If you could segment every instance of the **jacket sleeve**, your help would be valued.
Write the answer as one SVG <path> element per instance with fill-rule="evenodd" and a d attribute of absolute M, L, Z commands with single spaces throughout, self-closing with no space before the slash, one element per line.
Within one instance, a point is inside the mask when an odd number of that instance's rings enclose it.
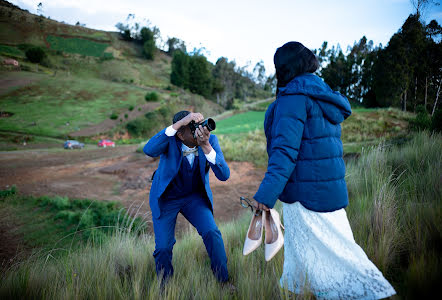
<path fill-rule="evenodd" d="M 265 204 L 268 208 L 273 208 L 280 195 L 283 191 L 289 179 L 295 168 L 298 154 L 304 129 L 304 123 L 307 119 L 306 104 L 306 96 L 300 95 L 289 95 L 279 97 L 275 113 L 271 130 L 272 134 L 272 139 L 268 163 L 267 171 L 263 180 L 254 198 L 258 202 Z"/>
<path fill-rule="evenodd" d="M 217 178 L 222 181 L 226 181 L 230 176 L 230 170 L 225 160 L 217 138 L 215 135 L 211 135 L 211 139 L 210 143 L 216 154 L 215 164 L 213 164 L 209 162 L 210 166 L 214 173 Z"/>
<path fill-rule="evenodd" d="M 151 157 L 155 157 L 159 156 L 165 152 L 166 152 L 168 147 L 169 141 L 170 138 L 176 138 L 174 137 L 170 137 L 166 135 L 165 132 L 166 129 L 163 129 L 150 139 L 146 144 L 143 149 L 143 152 L 147 155 Z"/>

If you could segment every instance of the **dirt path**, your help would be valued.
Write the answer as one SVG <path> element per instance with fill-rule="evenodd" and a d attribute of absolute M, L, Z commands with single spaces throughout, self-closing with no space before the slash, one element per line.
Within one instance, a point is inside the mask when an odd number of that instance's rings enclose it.
<path fill-rule="evenodd" d="M 1 95 L 7 92 L 12 88 L 15 87 L 19 87 L 27 85 L 28 85 L 36 80 L 32 79 L 28 79 L 14 78 L 9 78 L 5 77 L 7 78 L 0 78 L 0 95 Z M 0 75 L 5 75 L 5 73 L 1 73 Z"/>
<path fill-rule="evenodd" d="M 114 148 L 73 150 L 54 149 L 50 150 L 33 150 L 6 152 L 0 152 L 0 190 L 7 186 L 16 185 L 20 194 L 39 196 L 46 195 L 55 195 L 66 196 L 70 198 L 85 198 L 103 201 L 119 201 L 134 214 L 141 205 L 138 214 L 143 215 L 149 223 L 149 231 L 152 231 L 151 214 L 148 202 L 151 175 L 158 166 L 159 160 L 135 152 L 137 146 L 127 145 Z M 231 172 L 231 178 L 225 182 L 218 181 L 211 171 L 210 179 L 214 200 L 214 214 L 217 222 L 227 221 L 235 219 L 247 210 L 239 206 L 239 196 L 253 197 L 264 175 L 264 170 L 255 168 L 251 163 L 243 162 L 228 162 Z M 180 215 L 177 224 L 177 231 L 178 235 L 189 226 L 187 221 Z M 9 226 L 4 226 L 0 238 L 16 241 L 17 236 L 9 233 Z M 10 257 L 17 247 L 17 242 L 11 242 L 12 246 L 5 250 Z"/>

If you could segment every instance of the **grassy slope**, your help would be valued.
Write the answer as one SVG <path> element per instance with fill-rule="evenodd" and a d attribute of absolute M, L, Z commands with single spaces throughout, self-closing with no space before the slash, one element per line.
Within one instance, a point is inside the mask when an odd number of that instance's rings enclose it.
<path fill-rule="evenodd" d="M 442 137 L 420 133 L 401 148 L 381 146 L 364 151 L 360 159 L 347 164 L 350 201 L 347 213 L 357 242 L 392 284 L 401 298 L 428 298 L 439 285 L 441 263 L 439 255 L 441 241 L 442 193 L 439 182 L 442 159 L 441 153 Z M 13 272 L 7 273 L 0 288 L 0 296 L 7 297 L 48 298 L 87 298 L 100 299 L 111 298 L 157 299 L 159 295 L 158 283 L 155 277 L 154 261 L 151 256 L 154 246 L 153 238 L 141 239 L 118 231 L 109 242 L 98 247 L 91 244 L 73 252 L 68 256 L 46 261 L 38 259 L 25 261 Z M 232 294 L 216 282 L 210 271 L 210 264 L 201 239 L 194 230 L 175 244 L 173 261 L 176 272 L 162 295 L 168 299 L 224 299 L 232 297 L 238 299 L 289 299 L 288 291 L 279 289 L 278 284 L 283 264 L 283 250 L 269 263 L 264 262 L 263 246 L 246 257 L 242 256 L 242 248 L 250 217 L 247 212 L 242 218 L 219 226 L 223 236 L 228 257 L 228 265 L 231 281 L 238 289 Z M 307 293 L 304 298 L 313 298 Z"/>
<path fill-rule="evenodd" d="M 211 102 L 183 90 L 170 86 L 169 76 L 171 68 L 171 58 L 158 50 L 153 62 L 142 58 L 141 46 L 121 40 L 118 33 L 100 31 L 78 26 L 73 26 L 46 19 L 6 5 L 2 2 L 0 6 L 0 57 L 15 57 L 23 69 L 31 72 L 10 72 L 0 65 L 0 76 L 17 83 L 29 80 L 33 81 L 23 86 L 10 86 L 0 96 L 1 110 L 14 113 L 12 117 L 0 119 L 0 131 L 9 131 L 55 137 L 65 137 L 66 134 L 106 120 L 114 112 L 124 114 L 130 106 L 138 107 L 145 103 L 144 96 L 147 92 L 155 91 L 159 96 L 159 102 L 172 98 L 181 100 L 182 106 L 189 108 L 193 105 L 192 98 L 198 98 L 199 103 L 204 100 L 210 104 L 204 105 L 207 115 L 219 113 L 222 108 Z M 41 66 L 28 62 L 21 47 L 24 44 L 38 45 L 47 48 L 48 57 Z M 119 131 L 125 130 L 124 122 L 128 121 L 123 118 Z"/>
<path fill-rule="evenodd" d="M 408 122 L 413 115 L 410 113 L 405 113 L 395 109 L 354 109 L 352 115 L 342 123 L 342 137 L 345 153 L 360 153 L 363 148 L 371 145 L 375 145 L 384 140 L 389 140 L 402 138 L 406 136 L 408 132 Z M 231 117 L 217 121 L 217 128 L 214 133 L 218 135 L 220 139 L 224 153 L 227 159 L 241 161 L 252 161 L 259 166 L 265 166 L 267 162 L 266 143 L 263 130 L 263 126 L 265 111 L 249 111 L 244 113 L 234 115 Z"/>

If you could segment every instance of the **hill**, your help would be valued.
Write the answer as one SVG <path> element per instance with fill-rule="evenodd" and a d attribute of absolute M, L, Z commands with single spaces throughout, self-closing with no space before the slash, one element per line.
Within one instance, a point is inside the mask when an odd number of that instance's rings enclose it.
<path fill-rule="evenodd" d="M 208 116 L 221 113 L 224 109 L 215 103 L 170 84 L 171 57 L 157 48 L 154 61 L 143 59 L 141 45 L 123 40 L 119 32 L 107 32 L 79 26 L 74 26 L 32 14 L 5 1 L 0 1 L 0 59 L 14 58 L 20 65 L 20 71 L 4 64 L 0 65 L 0 97 L 1 105 L 0 132 L 11 134 L 23 134 L 22 140 L 30 139 L 25 135 L 34 135 L 63 138 L 70 137 L 82 137 L 86 141 L 106 136 L 122 139 L 134 138 L 143 134 L 149 134 L 169 123 L 174 110 L 182 109 L 199 110 Z M 25 56 L 26 50 L 35 46 L 44 48 L 47 56 L 40 64 L 31 63 Z M 128 133 L 127 124 L 135 121 L 139 128 L 141 123 L 144 129 Z M 145 101 L 146 94 L 155 95 L 149 102 Z M 146 112 L 153 122 L 146 121 Z"/>

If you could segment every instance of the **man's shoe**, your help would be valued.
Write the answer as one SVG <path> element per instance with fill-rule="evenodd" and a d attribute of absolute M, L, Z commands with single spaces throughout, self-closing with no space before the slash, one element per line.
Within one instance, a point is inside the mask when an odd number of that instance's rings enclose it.
<path fill-rule="evenodd" d="M 262 237 L 264 217 L 264 213 L 260 210 L 256 210 L 252 217 L 251 222 L 248 229 L 245 242 L 244 245 L 243 251 L 243 255 L 247 255 L 259 247 L 262 241 Z"/>
<path fill-rule="evenodd" d="M 267 213 L 264 221 L 265 227 L 265 260 L 270 261 L 277 253 L 282 247 L 284 243 L 284 238 L 280 227 L 284 228 L 281 223 L 279 214 L 275 209 L 270 209 Z"/>
<path fill-rule="evenodd" d="M 230 294 L 234 294 L 237 290 L 236 286 L 229 282 L 229 281 L 222 283 L 223 288 L 228 290 Z"/>

